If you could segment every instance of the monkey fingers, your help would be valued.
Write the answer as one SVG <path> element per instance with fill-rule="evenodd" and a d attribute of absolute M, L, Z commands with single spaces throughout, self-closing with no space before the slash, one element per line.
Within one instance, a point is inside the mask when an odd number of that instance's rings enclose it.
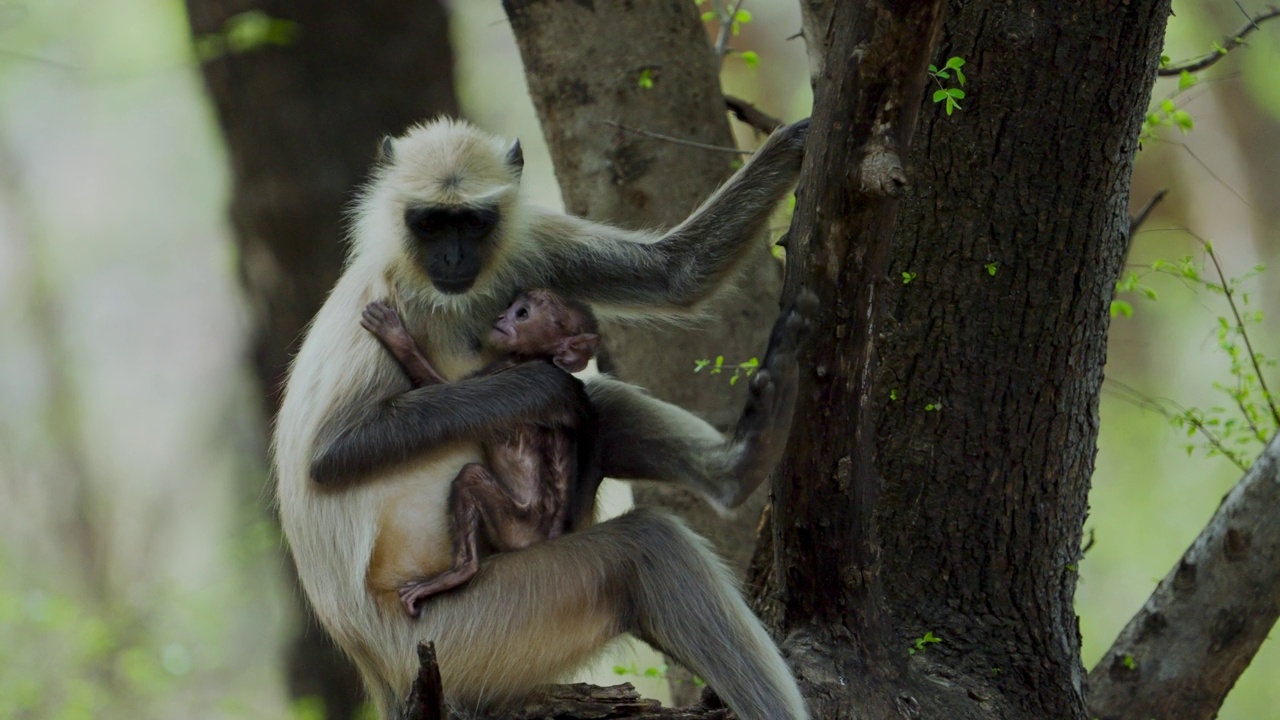
<path fill-rule="evenodd" d="M 391 304 L 385 301 L 375 301 L 367 305 L 362 314 L 361 325 L 376 337 L 399 363 L 415 387 L 446 382 L 422 354 L 399 314 Z"/>

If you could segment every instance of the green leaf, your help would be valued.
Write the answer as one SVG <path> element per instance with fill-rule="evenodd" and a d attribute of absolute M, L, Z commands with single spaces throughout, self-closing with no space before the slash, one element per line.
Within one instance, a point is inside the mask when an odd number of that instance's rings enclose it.
<path fill-rule="evenodd" d="M 958 67 L 955 71 L 956 76 L 961 85 L 966 85 L 967 81 L 965 75 Z"/>
<path fill-rule="evenodd" d="M 903 281 L 903 285 L 908 284 L 916 278 L 918 274 L 913 272 L 902 272 L 901 274 Z"/>
<path fill-rule="evenodd" d="M 945 89 L 939 89 L 933 93 L 932 99 L 934 103 L 942 102 L 950 96 Z"/>
<path fill-rule="evenodd" d="M 949 79 L 950 77 L 949 73 L 943 69 L 935 73 L 936 78 L 945 79 Z"/>
<path fill-rule="evenodd" d="M 898 394 L 896 389 L 890 389 L 890 400 L 895 402 L 898 398 Z"/>
<path fill-rule="evenodd" d="M 745 64 L 749 67 L 756 68 L 759 63 L 759 55 L 754 51 L 743 51 L 740 55 Z"/>
<path fill-rule="evenodd" d="M 949 96 L 957 100 L 965 98 L 965 93 L 962 89 L 958 88 L 951 88 L 947 90 Z"/>
<path fill-rule="evenodd" d="M 638 82 L 639 87 L 643 89 L 650 89 L 654 87 L 654 83 L 652 70 L 647 68 L 641 71 Z"/>
<path fill-rule="evenodd" d="M 1142 293 L 1150 300 L 1154 301 L 1158 300 L 1157 294 L 1155 290 L 1146 286 L 1139 288 Z"/>
<path fill-rule="evenodd" d="M 990 276 L 995 276 L 997 272 L 1000 264 L 996 262 L 986 263 L 985 267 L 987 271 Z"/>
<path fill-rule="evenodd" d="M 743 24 L 749 23 L 753 20 L 753 16 L 751 12 L 745 9 L 739 9 L 734 16 L 734 21 Z"/>
<path fill-rule="evenodd" d="M 1175 125 L 1184 133 L 1191 131 L 1194 127 L 1194 122 L 1190 114 L 1183 110 L 1177 110 L 1172 113 L 1172 118 Z"/>
<path fill-rule="evenodd" d="M 1176 108 L 1176 106 L 1172 99 L 1166 99 L 1161 102 L 1160 107 L 1161 110 L 1166 113 L 1172 113 Z"/>
<path fill-rule="evenodd" d="M 1185 90 L 1195 85 L 1198 81 L 1198 77 L 1188 71 L 1184 70 L 1179 74 L 1179 90 Z"/>
<path fill-rule="evenodd" d="M 1126 301 L 1118 300 L 1113 300 L 1110 304 L 1110 316 L 1115 317 L 1118 315 L 1122 315 L 1126 317 L 1132 317 L 1133 313 L 1132 305 Z"/>
<path fill-rule="evenodd" d="M 936 74 L 938 71 L 938 67 L 937 69 L 936 65 L 930 64 L 928 67 L 928 72 L 931 74 Z"/>
<path fill-rule="evenodd" d="M 717 12 L 713 11 L 703 12 L 700 19 L 705 22 L 717 19 L 719 17 Z"/>
<path fill-rule="evenodd" d="M 951 57 L 947 62 L 945 66 L 948 69 L 958 69 L 964 66 L 965 62 L 964 58 L 958 57 Z"/>

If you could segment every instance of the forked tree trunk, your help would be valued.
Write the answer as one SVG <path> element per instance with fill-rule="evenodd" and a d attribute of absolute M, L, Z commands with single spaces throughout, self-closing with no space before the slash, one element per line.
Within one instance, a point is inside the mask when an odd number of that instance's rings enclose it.
<path fill-rule="evenodd" d="M 901 208 L 887 267 L 877 275 L 848 272 L 870 263 L 881 246 L 853 233 L 866 214 L 835 166 L 808 166 L 795 225 L 814 232 L 809 278 L 822 290 L 825 312 L 811 356 L 815 376 L 802 402 L 789 465 L 774 486 L 775 617 L 787 628 L 823 717 L 885 717 L 891 705 L 901 717 L 1085 718 L 1084 677 L 1072 601 L 1098 428 L 1097 406 L 1105 357 L 1109 305 L 1126 247 L 1128 186 L 1141 120 L 1150 95 L 1169 8 L 1167 0 L 1074 3 L 953 1 L 933 63 L 963 56 L 968 95 L 951 117 L 926 100 L 908 164 L 912 188 Z M 832 47 L 818 89 L 838 83 L 855 51 Z M 833 26 L 838 37 L 854 9 L 838 2 Z M 928 632 L 939 640 L 911 656 L 907 648 Z M 844 681 L 865 699 L 839 702 Z M 864 352 L 879 356 L 876 372 L 866 372 Z"/>
<path fill-rule="evenodd" d="M 253 316 L 253 366 L 263 391 L 265 415 L 275 414 L 288 362 L 302 331 L 338 277 L 343 254 L 342 212 L 372 161 L 378 137 L 439 113 L 457 114 L 446 13 L 438 0 L 407 0 L 372 4 L 335 0 L 188 0 L 192 29 L 197 36 L 221 31 L 229 18 L 251 9 L 298 23 L 297 36 L 293 44 L 226 55 L 205 64 L 204 73 L 227 144 L 235 184 L 230 213 L 239 253 L 239 267 Z M 323 698 L 328 719 L 353 718 L 364 694 L 352 668 L 311 619 L 305 619 L 288 653 L 288 677 L 292 695 Z M 246 489 L 246 498 L 267 497 L 260 487 Z"/>

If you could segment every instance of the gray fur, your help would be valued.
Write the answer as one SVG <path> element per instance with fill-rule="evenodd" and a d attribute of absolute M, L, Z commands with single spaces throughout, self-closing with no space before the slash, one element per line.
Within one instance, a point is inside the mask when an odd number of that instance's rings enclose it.
<path fill-rule="evenodd" d="M 446 503 L 451 482 L 462 466 L 481 459 L 478 437 L 505 422 L 555 418 L 577 387 L 544 364 L 417 390 L 358 319 L 368 302 L 391 301 L 428 360 L 448 379 L 464 377 L 493 359 L 477 340 L 517 292 L 544 286 L 589 305 L 602 317 L 674 322 L 700 314 L 704 301 L 726 288 L 773 208 L 798 177 L 806 124 L 779 129 L 733 178 L 686 222 L 666 234 L 628 231 L 522 205 L 518 199 L 519 172 L 508 160 L 509 145 L 463 124 L 440 119 L 394 140 L 394 157 L 379 164 L 353 215 L 351 258 L 343 275 L 315 319 L 292 366 L 272 445 L 280 514 L 302 584 L 323 626 L 355 661 L 383 718 L 395 718 L 416 670 L 416 642 L 434 639 L 448 701 L 464 711 L 510 704 L 583 665 L 616 635 L 631 630 L 680 659 L 705 678 L 742 720 L 799 720 L 809 717 L 788 667 L 706 544 L 676 521 L 651 513 L 634 513 L 520 551 L 487 557 L 467 586 L 429 599 L 416 621 L 402 611 L 396 591 L 405 580 L 440 572 L 451 560 Z M 681 482 L 730 507 L 768 475 L 788 435 L 796 369 L 794 342 L 803 325 L 793 310 L 782 318 L 736 433 L 728 441 L 705 422 L 632 386 L 601 377 L 585 387 L 600 420 L 594 458 L 606 474 Z M 409 206 L 496 207 L 491 253 L 472 287 L 461 295 L 440 293 L 408 255 L 405 209 Z"/>

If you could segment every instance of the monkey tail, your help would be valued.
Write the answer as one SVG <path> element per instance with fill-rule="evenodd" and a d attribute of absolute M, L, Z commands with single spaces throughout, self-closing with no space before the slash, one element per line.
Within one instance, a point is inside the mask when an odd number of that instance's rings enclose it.
<path fill-rule="evenodd" d="M 649 511 L 636 511 L 616 520 L 639 535 L 629 545 L 636 574 L 634 587 L 634 633 L 685 665 L 709 684 L 741 720 L 808 720 L 808 711 L 791 672 L 767 632 L 740 596 L 736 581 L 710 548 L 709 543 L 673 517 Z"/>

